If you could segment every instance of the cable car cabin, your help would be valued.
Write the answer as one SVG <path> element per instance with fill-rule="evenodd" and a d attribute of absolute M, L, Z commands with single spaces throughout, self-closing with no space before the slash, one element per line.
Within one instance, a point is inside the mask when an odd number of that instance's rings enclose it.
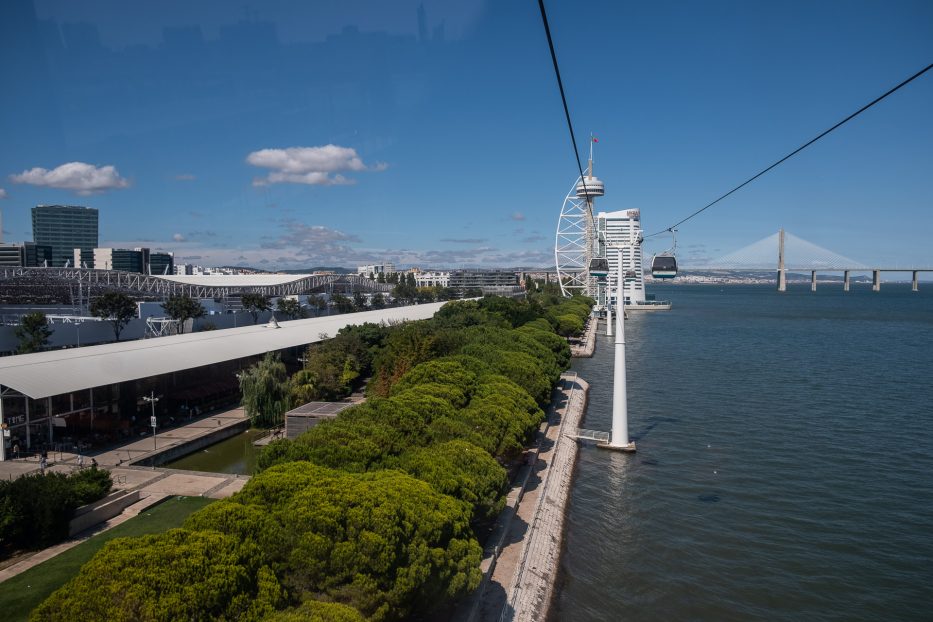
<path fill-rule="evenodd" d="M 656 255 L 652 262 L 652 277 L 658 279 L 670 279 L 676 277 L 677 273 L 677 264 L 674 255 Z"/>
<path fill-rule="evenodd" d="M 589 275 L 596 277 L 600 280 L 604 280 L 609 272 L 609 266 L 607 258 L 593 258 L 589 264 Z"/>

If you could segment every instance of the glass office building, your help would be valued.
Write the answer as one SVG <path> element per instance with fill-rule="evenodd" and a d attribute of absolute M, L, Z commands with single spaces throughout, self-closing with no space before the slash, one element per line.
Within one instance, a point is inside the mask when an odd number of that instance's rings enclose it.
<path fill-rule="evenodd" d="M 79 206 L 61 205 L 38 205 L 32 209 L 33 241 L 38 245 L 45 245 L 52 248 L 52 256 L 51 267 L 61 267 L 70 261 L 74 262 L 74 249 L 80 248 L 82 252 L 82 260 L 92 266 L 93 260 L 93 251 L 99 244 L 98 209 Z"/>

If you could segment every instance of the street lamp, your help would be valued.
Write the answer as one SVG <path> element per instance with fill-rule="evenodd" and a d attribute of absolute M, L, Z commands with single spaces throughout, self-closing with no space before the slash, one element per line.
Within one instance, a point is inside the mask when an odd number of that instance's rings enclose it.
<path fill-rule="evenodd" d="M 153 430 L 154 451 L 157 450 L 157 438 L 156 434 L 157 422 L 155 412 L 155 404 L 161 399 L 154 396 L 154 391 L 152 391 L 150 396 L 143 396 L 143 400 L 150 403 L 152 408 L 152 413 L 150 423 Z M 154 467 L 154 460 L 153 462 L 153 469 Z"/>

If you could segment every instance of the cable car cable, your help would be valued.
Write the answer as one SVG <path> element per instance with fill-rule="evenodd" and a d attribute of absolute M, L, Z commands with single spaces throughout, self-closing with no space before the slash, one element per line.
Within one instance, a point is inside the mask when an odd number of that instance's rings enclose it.
<path fill-rule="evenodd" d="M 779 165 L 790 158 L 873 106 L 933 68 L 933 62 L 921 70 L 897 85 L 836 124 L 774 163 L 718 198 L 671 226 L 645 237 L 653 237 L 670 231 L 693 218 Z"/>
<path fill-rule="evenodd" d="M 585 196 L 589 196 L 583 172 L 568 105 L 559 69 L 558 63 L 545 8 L 543 0 L 538 0 L 540 11 L 557 81 L 569 131 L 577 164 L 584 190 Z"/>

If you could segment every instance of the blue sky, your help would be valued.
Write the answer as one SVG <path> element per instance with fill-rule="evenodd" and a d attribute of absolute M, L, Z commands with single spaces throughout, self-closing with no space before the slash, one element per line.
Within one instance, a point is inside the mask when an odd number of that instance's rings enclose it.
<path fill-rule="evenodd" d="M 560 205 L 576 173 L 536 1 L 424 2 L 424 28 L 419 27 L 418 1 L 265 2 L 248 5 L 223 1 L 127 3 L 111 1 L 17 0 L 0 3 L 0 197 L 5 241 L 31 239 L 29 208 L 38 203 L 72 203 L 100 208 L 101 245 L 172 249 L 180 260 L 204 265 L 243 264 L 271 269 L 364 263 L 382 259 L 425 267 L 550 265 Z M 641 208 L 645 230 L 661 230 L 719 195 L 933 61 L 933 2 L 555 2 L 546 3 L 578 137 L 599 136 L 596 171 L 608 188 L 597 209 Z M 868 264 L 933 264 L 933 71 L 779 168 L 682 227 L 677 240 L 685 260 L 724 255 L 784 228 L 798 236 Z"/>

